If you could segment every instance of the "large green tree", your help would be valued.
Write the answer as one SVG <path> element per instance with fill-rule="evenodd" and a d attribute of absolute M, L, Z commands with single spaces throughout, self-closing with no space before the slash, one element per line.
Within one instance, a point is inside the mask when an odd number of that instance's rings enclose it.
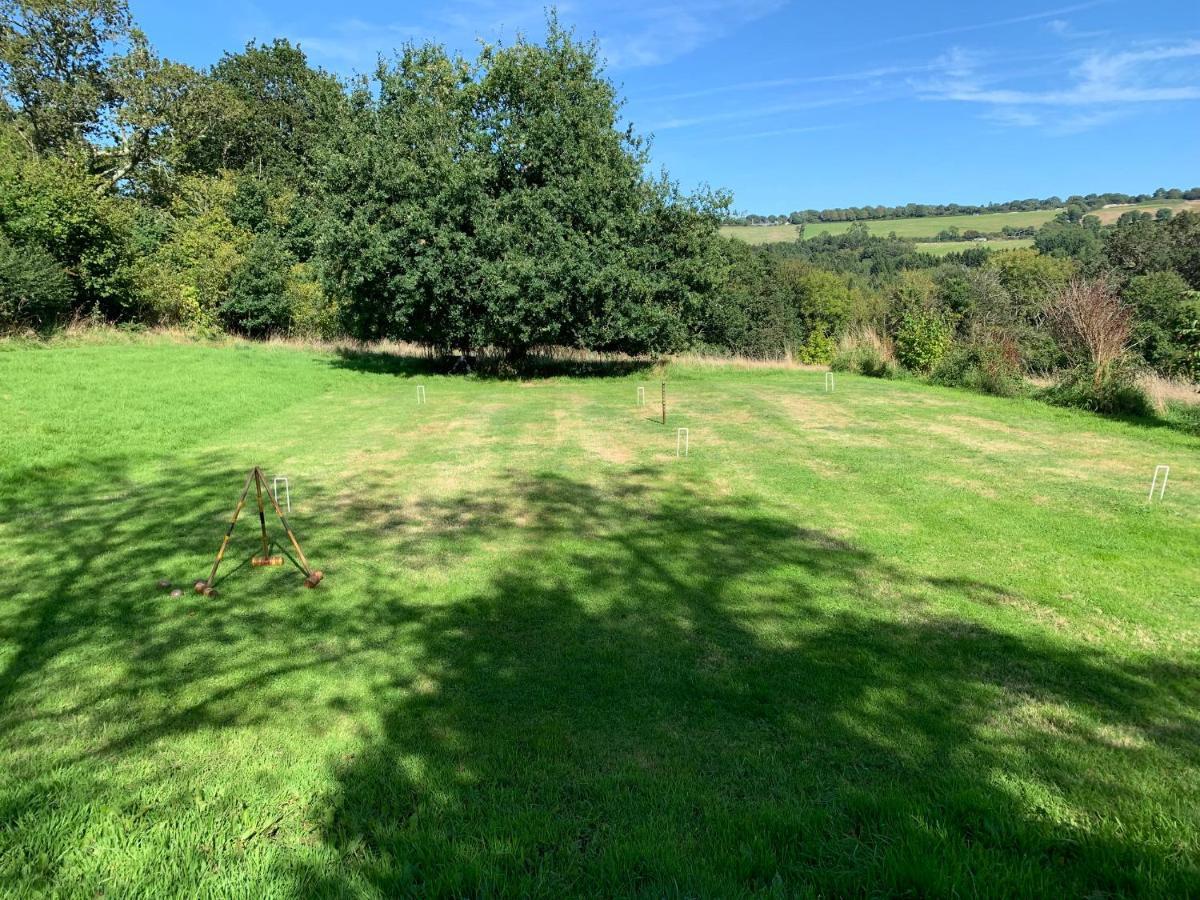
<path fill-rule="evenodd" d="M 21 134 L 35 152 L 62 151 L 81 144 L 99 130 L 104 113 L 116 104 L 117 96 L 108 64 L 114 46 L 127 39 L 132 23 L 125 0 L 0 0 L 0 83 L 9 117 L 16 121 Z"/>
<path fill-rule="evenodd" d="M 716 287 L 720 265 L 714 247 L 724 198 L 714 195 L 685 196 L 665 179 L 647 179 L 645 146 L 622 121 L 614 86 L 602 76 L 595 45 L 577 41 L 551 18 L 545 42 L 484 49 L 474 64 L 430 45 L 406 48 L 394 65 L 378 70 L 378 96 L 360 91 L 351 125 L 343 131 L 327 173 L 325 201 L 331 216 L 322 251 L 331 290 L 343 298 L 348 327 L 359 337 L 399 337 L 457 350 L 493 346 L 518 356 L 535 346 L 549 344 L 635 352 L 672 349 L 690 342 L 689 317 Z"/>
<path fill-rule="evenodd" d="M 248 43 L 240 53 L 226 53 L 208 75 L 203 101 L 204 117 L 191 114 L 176 127 L 184 153 L 185 165 L 192 171 L 214 174 L 221 169 L 246 170 L 259 175 L 304 181 L 311 177 L 319 148 L 330 129 L 337 126 L 345 95 L 341 84 L 334 76 L 311 66 L 301 48 L 281 38 L 266 44 Z"/>

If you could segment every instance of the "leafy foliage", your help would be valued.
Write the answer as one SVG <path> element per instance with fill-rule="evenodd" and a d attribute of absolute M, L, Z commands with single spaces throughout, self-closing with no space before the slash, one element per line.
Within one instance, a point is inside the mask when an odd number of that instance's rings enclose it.
<path fill-rule="evenodd" d="M 1154 411 L 1149 399 L 1137 382 L 1136 369 L 1126 357 L 1102 368 L 1090 363 L 1083 363 L 1062 371 L 1053 385 L 1042 392 L 1043 399 L 1056 405 L 1075 407 L 1099 413 L 1140 417 L 1151 417 Z"/>
<path fill-rule="evenodd" d="M 518 357 L 539 344 L 634 352 L 673 350 L 687 345 L 692 314 L 701 309 L 720 269 L 713 245 L 724 197 L 684 196 L 668 183 L 644 179 L 645 149 L 632 133 L 618 128 L 618 105 L 613 87 L 600 73 L 595 45 L 579 42 L 551 20 L 544 45 L 521 40 L 506 49 L 486 48 L 474 64 L 431 46 L 407 47 L 394 67 L 379 69 L 379 97 L 359 96 L 358 110 L 334 154 L 325 200 L 331 216 L 322 246 L 331 291 L 346 299 L 342 314 L 351 333 L 360 338 L 397 337 L 445 348 L 501 347 Z"/>
<path fill-rule="evenodd" d="M 925 374 L 931 371 L 950 347 L 953 339 L 953 329 L 945 314 L 932 310 L 917 310 L 905 313 L 895 334 L 895 346 L 897 359 L 902 366 L 914 372 Z"/>
<path fill-rule="evenodd" d="M 64 321 L 70 311 L 73 294 L 71 283 L 57 262 L 39 246 L 17 247 L 0 234 L 0 333 L 24 327 L 47 330 Z"/>
<path fill-rule="evenodd" d="M 220 308 L 221 321 L 232 331 L 252 337 L 264 337 L 288 332 L 292 317 L 288 278 L 295 261 L 278 237 L 269 232 L 263 232 L 255 236 L 242 262 L 233 273 L 227 298 Z"/>
<path fill-rule="evenodd" d="M 218 324 L 222 310 L 230 299 L 233 276 L 239 270 L 252 240 L 252 233 L 237 226 L 231 219 L 231 206 L 236 187 L 231 176 L 214 179 L 192 176 L 183 179 L 170 211 L 160 216 L 157 241 L 151 238 L 136 266 L 138 291 L 157 322 L 209 328 Z"/>
<path fill-rule="evenodd" d="M 1021 370 L 1019 352 L 1015 345 L 1000 335 L 990 340 L 975 340 L 952 347 L 938 362 L 932 371 L 931 380 L 937 384 L 964 388 L 983 393 L 1007 397 L 1018 396 L 1024 392 L 1025 384 Z"/>
<path fill-rule="evenodd" d="M 125 200 L 97 191 L 97 180 L 74 159 L 58 157 L 40 157 L 22 149 L 9 128 L 0 132 L 0 231 L 19 247 L 39 247 L 54 258 L 71 279 L 76 310 L 97 310 L 108 319 L 123 320 L 136 316 L 140 310 L 131 284 L 131 241 L 135 209 Z"/>

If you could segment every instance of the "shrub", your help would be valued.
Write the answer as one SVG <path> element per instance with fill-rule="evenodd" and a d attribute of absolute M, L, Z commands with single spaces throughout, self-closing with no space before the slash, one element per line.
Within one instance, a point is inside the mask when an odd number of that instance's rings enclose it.
<path fill-rule="evenodd" d="M 902 366 L 915 372 L 928 373 L 940 360 L 952 343 L 953 329 L 945 314 L 927 309 L 910 311 L 903 316 L 896 331 L 895 340 L 896 358 Z"/>
<path fill-rule="evenodd" d="M 221 308 L 221 319 L 229 329 L 253 337 L 261 337 L 288 332 L 292 322 L 291 301 L 288 289 L 288 276 L 295 261 L 279 238 L 268 232 L 257 235 L 244 260 L 233 275 L 228 298 Z"/>
<path fill-rule="evenodd" d="M 1118 296 L 1109 283 L 1103 280 L 1072 279 L 1052 300 L 1048 310 L 1050 324 L 1063 349 L 1074 363 L 1074 372 L 1091 371 L 1094 382 L 1093 393 L 1100 395 L 1110 388 L 1105 385 L 1119 384 L 1132 368 L 1128 362 L 1128 348 L 1133 326 L 1132 309 Z M 1119 370 L 1109 379 L 1109 369 Z"/>
<path fill-rule="evenodd" d="M 931 379 L 934 383 L 964 388 L 998 396 L 1010 397 L 1022 394 L 1026 387 L 1021 371 L 1019 353 L 1012 341 L 988 340 L 959 345 L 952 348 L 940 361 L 933 371 Z"/>
<path fill-rule="evenodd" d="M 78 311 L 100 310 L 106 318 L 126 320 L 138 314 L 131 282 L 132 241 L 134 204 L 126 198 L 110 196 L 97 190 L 97 180 L 73 159 L 41 158 L 22 152 L 12 142 L 8 133 L 0 130 L 0 231 L 20 248 L 41 248 L 68 274 L 74 295 L 73 306 Z"/>
<path fill-rule="evenodd" d="M 234 190 L 233 180 L 226 176 L 215 178 L 193 176 L 182 180 L 178 197 L 174 201 L 169 215 L 154 230 L 160 234 L 147 236 L 148 244 L 157 236 L 157 243 L 146 250 L 137 265 L 137 282 L 144 304 L 158 322 L 207 329 L 216 326 L 222 309 L 229 299 L 233 276 L 243 265 L 245 251 L 251 240 L 250 233 L 234 225 L 230 219 L 229 207 Z"/>
<path fill-rule="evenodd" d="M 843 338 L 831 362 L 831 368 L 835 371 L 850 372 L 878 378 L 895 378 L 902 372 L 896 361 L 893 348 L 889 340 L 871 328 L 863 328 Z"/>
<path fill-rule="evenodd" d="M 17 247 L 0 235 L 0 332 L 27 328 L 44 331 L 62 323 L 69 315 L 73 298 L 73 287 L 66 274 L 51 255 L 37 246 Z"/>
<path fill-rule="evenodd" d="M 1110 362 L 1103 370 L 1090 363 L 1083 363 L 1062 372 L 1055 384 L 1043 392 L 1043 399 L 1056 405 L 1080 408 L 1100 413 L 1144 417 L 1153 416 L 1153 406 L 1145 391 L 1138 383 L 1137 370 L 1128 357 Z"/>
<path fill-rule="evenodd" d="M 803 363 L 830 363 L 837 350 L 837 344 L 828 334 L 825 326 L 816 326 L 809 332 L 803 344 L 798 347 L 796 353 L 798 360 Z"/>
<path fill-rule="evenodd" d="M 291 333 L 306 337 L 333 338 L 338 335 L 337 306 L 328 301 L 320 283 L 316 278 L 311 264 L 297 263 L 290 268 L 285 284 L 285 292 L 291 318 Z"/>
<path fill-rule="evenodd" d="M 1192 322 L 1200 313 L 1200 296 L 1190 291 L 1188 283 L 1174 270 L 1133 276 L 1123 291 L 1123 298 L 1132 308 L 1136 315 L 1132 337 L 1139 355 L 1150 365 L 1162 372 L 1172 374 L 1186 372 L 1189 367 L 1191 348 L 1188 341 L 1188 330 Z"/>
<path fill-rule="evenodd" d="M 1200 404 L 1194 403 L 1168 403 L 1161 417 L 1172 427 L 1185 433 L 1193 435 L 1200 436 Z"/>

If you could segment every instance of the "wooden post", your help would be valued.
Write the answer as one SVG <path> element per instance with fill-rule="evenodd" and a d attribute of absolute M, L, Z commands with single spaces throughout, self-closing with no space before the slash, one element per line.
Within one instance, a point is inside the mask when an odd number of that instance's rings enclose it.
<path fill-rule="evenodd" d="M 666 425 L 666 382 L 664 381 L 661 386 L 661 400 L 662 424 Z"/>

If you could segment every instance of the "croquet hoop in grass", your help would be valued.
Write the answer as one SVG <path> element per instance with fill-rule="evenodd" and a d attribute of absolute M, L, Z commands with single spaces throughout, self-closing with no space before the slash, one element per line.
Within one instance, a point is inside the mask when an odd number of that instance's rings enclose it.
<path fill-rule="evenodd" d="M 196 592 L 210 597 L 215 593 L 214 586 L 216 575 L 246 501 L 251 484 L 255 486 L 258 513 L 260 522 L 262 554 L 251 559 L 252 566 L 258 567 L 283 565 L 283 556 L 271 556 L 265 521 L 264 493 L 270 502 L 296 552 L 300 566 L 306 577 L 304 583 L 306 587 L 313 588 L 323 579 L 323 572 L 311 568 L 285 516 L 276 499 L 268 488 L 260 467 L 255 466 L 248 476 L 207 579 L 195 583 Z"/>

